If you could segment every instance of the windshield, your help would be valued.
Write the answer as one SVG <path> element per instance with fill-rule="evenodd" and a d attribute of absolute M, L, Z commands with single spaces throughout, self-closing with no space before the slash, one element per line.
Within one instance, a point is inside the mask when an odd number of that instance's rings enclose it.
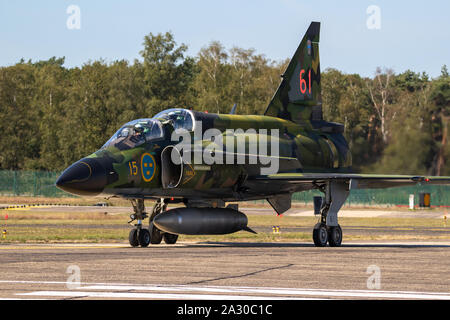
<path fill-rule="evenodd" d="M 118 130 L 102 147 L 103 148 L 109 147 L 113 146 L 121 150 L 131 149 L 151 140 L 159 139 L 163 137 L 163 133 L 161 124 L 159 121 L 152 119 L 138 119 L 127 123 Z"/>
<path fill-rule="evenodd" d="M 180 129 L 184 129 L 188 131 L 193 131 L 194 122 L 192 113 L 188 110 L 184 109 L 169 109 L 161 112 L 157 114 L 152 118 L 156 119 L 165 120 L 170 120 L 175 130 Z"/>

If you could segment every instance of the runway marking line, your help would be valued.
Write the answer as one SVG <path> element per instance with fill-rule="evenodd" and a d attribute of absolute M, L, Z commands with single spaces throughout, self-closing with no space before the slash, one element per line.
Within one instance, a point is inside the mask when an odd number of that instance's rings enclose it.
<path fill-rule="evenodd" d="M 114 298 L 145 299 L 205 299 L 210 300 L 221 299 L 225 300 L 229 299 L 233 300 L 272 299 L 312 299 L 341 298 L 373 298 L 396 299 L 419 299 L 450 300 L 450 293 L 442 292 L 387 291 L 383 290 L 350 290 L 328 289 L 296 288 L 250 287 L 222 286 L 206 286 L 172 285 L 134 284 L 130 284 L 84 283 L 83 285 L 72 290 L 56 290 L 36 291 L 24 293 L 16 293 L 17 296 L 64 297 L 85 297 Z M 66 282 L 50 281 L 14 281 L 2 280 L 0 283 L 43 284 L 66 284 Z M 129 292 L 131 291 L 148 291 L 146 292 Z"/>

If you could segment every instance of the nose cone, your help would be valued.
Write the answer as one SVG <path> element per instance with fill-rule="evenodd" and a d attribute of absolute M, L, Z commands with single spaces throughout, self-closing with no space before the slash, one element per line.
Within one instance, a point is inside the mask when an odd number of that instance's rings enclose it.
<path fill-rule="evenodd" d="M 107 183 L 107 177 L 105 168 L 98 161 L 93 158 L 85 158 L 76 162 L 67 168 L 56 181 L 56 186 L 61 189 L 67 192 L 78 195 L 96 195 L 102 192 Z"/>

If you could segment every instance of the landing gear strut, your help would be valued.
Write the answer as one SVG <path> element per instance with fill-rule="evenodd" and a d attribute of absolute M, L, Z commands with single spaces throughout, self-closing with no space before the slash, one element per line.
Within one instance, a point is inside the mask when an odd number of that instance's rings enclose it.
<path fill-rule="evenodd" d="M 152 211 L 152 215 L 150 217 L 150 221 L 149 228 L 151 236 L 151 243 L 154 244 L 160 244 L 163 239 L 166 244 L 175 244 L 178 238 L 178 235 L 165 232 L 163 232 L 157 228 L 153 225 L 153 221 L 156 216 L 157 215 L 167 210 L 167 205 L 164 200 L 165 199 L 159 199 L 155 204 Z"/>
<path fill-rule="evenodd" d="M 327 181 L 325 185 L 318 186 L 319 190 L 325 194 L 325 201 L 322 206 L 320 212 L 320 221 L 314 226 L 313 233 L 313 240 L 316 247 L 324 247 L 328 243 L 330 247 L 336 247 L 341 246 L 343 235 L 342 230 L 338 222 L 337 213 L 349 195 L 349 185 L 347 182 L 335 181 Z"/>
<path fill-rule="evenodd" d="M 165 244 L 175 244 L 178 238 L 178 235 L 163 232 L 156 227 L 153 223 L 155 216 L 167 210 L 167 203 L 165 203 L 164 199 L 158 199 L 153 208 L 149 220 L 149 229 L 143 228 L 142 221 L 149 216 L 145 211 L 144 199 L 131 199 L 131 202 L 135 213 L 130 216 L 131 220 L 128 222 L 130 223 L 136 220 L 135 228 L 132 229 L 129 234 L 129 242 L 132 247 L 147 247 L 151 244 L 160 244 L 164 238 Z"/>
<path fill-rule="evenodd" d="M 147 247 L 150 243 L 150 234 L 148 229 L 142 228 L 142 221 L 147 217 L 147 213 L 145 211 L 144 199 L 130 199 L 135 213 L 130 216 L 131 220 L 128 222 L 130 223 L 135 220 L 137 220 L 137 223 L 134 228 L 130 231 L 129 236 L 129 242 L 132 247 L 138 247 L 136 246 Z"/>
<path fill-rule="evenodd" d="M 163 200 L 158 200 L 155 204 L 152 210 L 152 215 L 151 213 L 149 224 L 150 240 L 151 244 L 160 244 L 162 240 L 163 236 L 163 234 L 159 229 L 155 227 L 153 223 L 153 218 L 154 220 L 155 216 L 165 211 L 167 206 L 164 202 Z"/>

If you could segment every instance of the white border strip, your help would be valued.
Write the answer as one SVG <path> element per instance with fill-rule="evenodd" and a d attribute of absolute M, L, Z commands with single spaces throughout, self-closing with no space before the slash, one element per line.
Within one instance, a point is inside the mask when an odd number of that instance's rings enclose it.
<path fill-rule="evenodd" d="M 302 297 L 314 297 L 321 298 L 329 297 L 342 298 L 346 297 L 355 298 L 413 299 L 423 299 L 450 300 L 450 293 L 442 292 L 387 291 L 379 290 L 348 290 L 326 289 L 292 288 L 252 287 L 228 286 L 206 286 L 172 285 L 136 284 L 106 283 L 85 283 L 76 289 L 77 291 L 38 291 L 27 293 L 21 293 L 16 295 L 57 296 L 65 296 L 74 297 L 78 296 L 112 298 L 122 298 L 179 299 L 238 299 L 249 300 L 256 299 L 260 300 L 265 299 L 287 299 L 291 298 L 296 299 Z M 52 284 L 61 284 L 66 285 L 66 282 L 56 281 L 16 281 L 0 280 L 0 283 L 41 284 L 51 285 Z M 131 291 L 153 291 L 152 293 L 144 292 L 128 292 Z"/>

